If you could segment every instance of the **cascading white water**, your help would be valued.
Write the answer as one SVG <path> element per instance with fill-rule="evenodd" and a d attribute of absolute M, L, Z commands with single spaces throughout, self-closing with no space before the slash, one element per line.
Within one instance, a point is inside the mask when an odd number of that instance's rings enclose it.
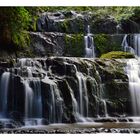
<path fill-rule="evenodd" d="M 41 83 L 40 79 L 37 79 L 32 81 L 33 83 L 33 93 L 34 91 L 33 98 L 33 116 L 35 116 L 37 118 L 42 118 L 42 102 L 41 87 Z"/>
<path fill-rule="evenodd" d="M 128 48 L 127 35 L 128 34 L 126 34 L 123 39 L 121 46 L 122 46 L 124 51 L 126 52 L 128 49 Z"/>
<path fill-rule="evenodd" d="M 43 115 L 42 110 L 42 103 L 41 86 L 41 82 L 40 78 L 35 78 L 32 73 L 36 70 L 35 65 L 35 64 L 39 66 L 37 61 L 33 61 L 32 63 L 31 59 L 27 58 L 21 58 L 23 59 L 19 59 L 17 64 L 16 65 L 18 72 L 17 70 L 17 74 L 22 76 L 25 78 L 22 78 L 24 86 L 25 94 L 25 116 L 24 114 L 25 121 L 25 125 L 28 126 L 33 125 L 33 124 L 33 122 L 29 119 L 35 119 L 36 123 L 35 126 L 36 124 L 41 125 L 42 124 L 41 120 Z M 38 68 L 39 70 L 39 67 Z"/>
<path fill-rule="evenodd" d="M 140 75 L 139 77 L 140 73 L 140 59 L 136 60 L 138 59 L 132 59 L 128 60 L 127 64 L 126 69 L 125 69 L 129 79 L 129 86 L 131 97 L 133 116 L 140 116 Z"/>
<path fill-rule="evenodd" d="M 77 75 L 76 73 L 78 79 L 79 91 L 79 114 L 80 114 L 84 117 L 88 117 L 88 99 L 87 90 L 86 83 L 86 79 L 83 74 L 77 71 Z"/>
<path fill-rule="evenodd" d="M 50 85 L 50 89 L 51 99 L 50 107 L 49 118 L 49 122 L 54 123 L 56 122 L 56 113 L 55 100 L 55 96 L 54 89 L 53 85 Z"/>
<path fill-rule="evenodd" d="M 139 57 L 140 55 L 140 34 L 134 34 L 133 37 L 133 44 L 135 51 L 135 55 Z"/>
<path fill-rule="evenodd" d="M 87 30 L 87 34 L 88 35 L 84 36 L 85 46 L 85 57 L 90 58 L 95 58 L 96 57 L 95 54 L 95 50 L 94 41 L 91 33 L 90 32 L 90 27 L 88 24 Z"/>
<path fill-rule="evenodd" d="M 116 34 L 119 34 L 119 31 L 123 30 L 122 29 L 121 25 L 119 23 L 116 27 Z"/>
<path fill-rule="evenodd" d="M 60 95 L 60 92 L 56 83 L 53 85 L 53 86 L 56 99 L 55 98 L 56 111 L 57 119 L 57 123 L 62 123 L 62 119 L 63 111 L 62 106 L 63 106 L 62 102 L 63 104 L 63 100 Z"/>
<path fill-rule="evenodd" d="M 133 53 L 131 54 L 135 54 L 135 53 L 134 49 L 130 46 L 128 44 L 127 39 L 128 35 L 126 33 L 125 35 L 122 42 L 121 46 L 122 46 L 123 51 Z"/>
<path fill-rule="evenodd" d="M 98 70 L 95 70 L 96 79 L 92 74 L 93 70 L 93 65 L 86 63 L 87 67 L 87 73 L 83 71 L 79 65 L 72 63 L 66 60 L 61 64 L 64 64 L 64 72 L 63 76 L 61 76 L 54 72 L 56 72 L 53 63 L 52 62 L 50 66 L 46 61 L 38 59 L 25 59 L 21 59 L 14 69 L 8 70 L 13 73 L 11 75 L 14 77 L 10 78 L 14 81 L 19 82 L 19 87 L 25 88 L 24 89 L 21 96 L 26 98 L 22 100 L 21 104 L 24 106 L 25 101 L 25 110 L 22 108 L 25 112 L 24 117 L 24 121 L 26 126 L 38 125 L 45 124 L 44 121 L 50 124 L 55 123 L 63 123 L 66 116 L 66 122 L 68 117 L 71 117 L 71 119 L 75 118 L 76 122 L 82 122 L 93 121 L 92 114 L 95 118 L 96 114 L 98 117 L 101 113 L 105 113 L 102 116 L 108 117 L 107 107 L 105 99 L 100 96 L 102 90 L 102 86 L 100 87 L 100 83 L 102 85 L 101 79 L 100 74 L 99 76 Z M 90 110 L 92 106 L 90 102 L 90 97 L 95 96 L 94 101 L 95 99 L 96 110 L 95 108 L 94 112 Z M 67 85 L 68 91 L 64 93 L 61 88 L 61 83 L 64 79 Z M 75 90 L 72 85 L 70 81 L 64 78 L 72 78 L 73 74 L 74 76 L 73 80 L 75 81 L 77 89 Z M 68 106 L 63 97 L 68 95 L 66 94 L 70 94 L 70 100 L 68 99 L 69 104 Z M 86 89 L 91 83 L 92 85 L 91 90 Z M 80 63 L 80 61 L 74 58 L 76 63 L 76 61 Z M 47 108 L 45 113 L 44 106 Z M 19 97 L 16 97 L 15 103 Z M 42 64 L 46 62 L 46 66 Z M 72 76 L 71 76 L 69 72 L 72 72 Z M 101 107 L 102 112 L 99 111 Z M 47 61 L 50 63 L 52 60 Z M 91 80 L 89 85 L 89 79 Z M 88 59 L 83 58 L 87 61 Z M 71 111 L 64 110 L 68 109 Z M 42 91 L 46 89 L 46 91 Z M 45 68 L 44 70 L 43 65 Z"/>
<path fill-rule="evenodd" d="M 7 108 L 7 102 L 8 98 L 7 100 L 8 96 L 9 84 L 10 76 L 10 72 L 4 72 L 1 77 L 0 86 L 1 84 L 0 89 L 0 117 L 3 117 L 1 118 L 6 117 L 5 114 L 6 116 Z"/>
<path fill-rule="evenodd" d="M 49 108 L 49 115 L 48 113 L 49 117 L 49 123 L 61 123 L 62 121 L 62 116 L 63 112 L 62 105 L 63 100 L 60 95 L 60 92 L 56 83 L 55 82 L 55 81 L 49 79 L 47 75 L 46 76 L 43 80 L 45 82 L 49 84 L 50 86 L 50 93 Z"/>
<path fill-rule="evenodd" d="M 25 80 L 27 81 L 24 81 L 25 91 L 25 119 L 32 118 L 33 110 L 33 94 L 34 94 L 32 89 L 29 84 L 30 84 L 29 81 Z"/>
<path fill-rule="evenodd" d="M 105 117 L 109 117 L 107 109 L 106 101 L 103 99 L 102 99 L 104 110 Z"/>
<path fill-rule="evenodd" d="M 102 104 L 103 102 L 104 115 L 105 117 L 109 117 L 107 107 L 106 101 L 103 96 L 104 96 L 104 92 L 105 88 L 104 90 L 104 85 L 101 81 L 102 81 L 98 71 L 96 71 L 97 76 L 98 74 L 99 81 L 100 79 L 100 85 L 98 86 L 100 86 L 99 90 L 100 88 L 99 95 L 99 99 L 100 97 Z M 100 117 L 99 114 L 98 116 Z"/>
<path fill-rule="evenodd" d="M 105 117 L 109 117 L 107 107 L 106 101 L 103 97 L 104 91 L 104 85 L 102 84 L 100 84 L 100 97 L 103 104 L 104 114 Z M 101 81 L 101 78 L 100 79 Z"/>

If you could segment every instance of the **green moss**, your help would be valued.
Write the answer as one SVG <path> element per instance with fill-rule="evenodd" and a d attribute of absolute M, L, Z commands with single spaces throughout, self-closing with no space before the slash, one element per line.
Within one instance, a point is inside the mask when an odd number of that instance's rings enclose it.
<path fill-rule="evenodd" d="M 65 52 L 66 56 L 69 56 L 80 57 L 84 56 L 84 38 L 83 34 L 73 34 L 71 35 L 65 35 Z"/>
<path fill-rule="evenodd" d="M 117 42 L 114 42 L 109 35 L 105 34 L 98 34 L 94 36 L 94 40 L 97 53 L 98 57 L 102 56 L 101 55 L 111 51 L 121 51 L 121 47 L 122 48 L 120 44 L 118 43 L 117 45 Z"/>
<path fill-rule="evenodd" d="M 72 20 L 70 19 L 72 18 L 68 18 L 62 21 L 57 23 L 58 25 L 58 31 L 60 31 L 66 33 L 70 33 L 74 34 L 78 33 L 79 34 L 80 33 L 81 35 L 84 31 L 84 26 L 83 19 L 81 18 L 76 18 Z"/>
<path fill-rule="evenodd" d="M 110 59 L 115 58 L 115 59 L 124 58 L 134 58 L 136 57 L 132 54 L 127 52 L 117 51 L 114 51 L 101 55 L 100 59 L 101 58 L 106 58 Z"/>
<path fill-rule="evenodd" d="M 62 32 L 66 32 L 65 33 L 69 32 L 70 24 L 69 25 L 69 21 L 70 20 L 66 19 L 65 20 L 61 22 L 57 22 L 59 23 L 58 26 L 58 30 Z"/>

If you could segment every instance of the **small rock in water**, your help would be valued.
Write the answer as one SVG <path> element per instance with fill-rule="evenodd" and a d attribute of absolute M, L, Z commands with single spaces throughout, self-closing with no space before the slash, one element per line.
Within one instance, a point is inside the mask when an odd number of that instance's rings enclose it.
<path fill-rule="evenodd" d="M 123 133 L 130 133 L 130 130 L 128 129 L 120 129 L 120 131 L 118 132 Z"/>
<path fill-rule="evenodd" d="M 127 122 L 129 121 L 125 118 L 119 118 L 118 121 L 121 122 Z"/>
<path fill-rule="evenodd" d="M 133 119 L 129 118 L 128 119 L 129 122 L 133 122 Z"/>
<path fill-rule="evenodd" d="M 140 129 L 133 129 L 132 132 L 136 134 L 139 134 L 140 133 Z"/>
<path fill-rule="evenodd" d="M 96 122 L 116 122 L 117 120 L 113 118 L 105 118 L 101 119 L 93 120 Z"/>
<path fill-rule="evenodd" d="M 117 129 L 111 128 L 110 131 L 111 129 L 111 133 L 118 133 L 120 131 Z"/>
<path fill-rule="evenodd" d="M 105 129 L 104 132 L 107 133 L 111 133 L 111 130 L 109 129 Z"/>
<path fill-rule="evenodd" d="M 98 129 L 100 133 L 104 132 L 105 130 L 105 128 L 100 128 Z"/>

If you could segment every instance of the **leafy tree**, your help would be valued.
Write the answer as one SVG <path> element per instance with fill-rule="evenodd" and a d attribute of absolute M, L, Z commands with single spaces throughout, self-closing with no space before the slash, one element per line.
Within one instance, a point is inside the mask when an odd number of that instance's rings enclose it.
<path fill-rule="evenodd" d="M 12 43 L 18 46 L 18 45 L 23 46 L 27 45 L 27 43 L 29 40 L 29 38 L 26 32 L 26 31 L 28 28 L 30 21 L 31 21 L 31 17 L 29 12 L 23 7 L 1 7 L 0 10 L 0 28 L 1 34 L 0 39 L 0 43 L 4 45 L 8 45 Z"/>

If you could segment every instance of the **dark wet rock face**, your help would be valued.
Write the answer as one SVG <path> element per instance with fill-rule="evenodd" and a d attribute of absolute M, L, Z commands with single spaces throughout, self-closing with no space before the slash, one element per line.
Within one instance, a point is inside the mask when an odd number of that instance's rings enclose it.
<path fill-rule="evenodd" d="M 140 23 L 139 22 L 128 19 L 129 20 L 122 20 L 121 23 L 121 28 L 123 33 L 139 33 L 140 31 L 139 26 L 140 28 Z"/>
<path fill-rule="evenodd" d="M 69 11 L 65 12 L 59 12 L 53 13 L 47 12 L 42 14 L 39 18 L 37 22 L 37 31 L 42 32 L 54 32 L 69 33 L 84 33 L 88 24 L 90 24 L 92 28 L 91 31 L 93 33 L 105 33 L 109 34 L 116 33 L 116 29 L 117 23 L 113 17 L 109 17 L 109 16 L 104 18 L 100 18 L 96 17 L 90 13 L 86 12 L 80 13 L 73 11 Z"/>
<path fill-rule="evenodd" d="M 43 13 L 42 17 L 41 15 L 37 22 L 37 31 L 42 32 L 42 31 L 53 32 L 71 33 L 79 33 L 77 32 L 81 31 L 79 32 L 84 31 L 84 27 L 83 29 L 84 23 L 84 16 L 73 11 L 69 11 L 71 12 L 66 12 L 62 13 L 64 12 L 50 13 Z"/>
<path fill-rule="evenodd" d="M 131 104 L 130 95 L 128 89 L 128 78 L 125 74 L 123 69 L 125 65 L 125 61 L 116 60 L 100 59 L 68 58 L 51 57 L 49 58 L 37 58 L 33 59 L 27 58 L 19 59 L 17 63 L 15 63 L 13 67 L 7 67 L 4 71 L 2 66 L 0 67 L 1 85 L 4 80 L 7 84 L 6 79 L 7 77 L 9 85 L 1 87 L 7 95 L 3 100 L 7 100 L 6 111 L 1 108 L 2 111 L 5 117 L 19 122 L 23 125 L 27 125 L 27 122 L 32 125 L 40 124 L 63 123 L 73 123 L 78 122 L 89 121 L 88 118 L 90 118 L 93 122 L 92 118 L 101 117 L 106 117 L 110 116 L 114 117 L 127 116 L 131 115 Z M 116 119 L 102 118 L 104 119 L 95 120 L 95 122 L 116 122 Z M 30 120 L 26 122 L 24 119 L 37 118 L 43 118 L 40 120 Z M 120 118 L 118 122 L 127 122 L 127 119 Z M 14 127 L 16 126 L 9 123 L 7 127 Z M 1 98 L 2 107 L 4 103 Z M 8 91 L 5 90 L 6 86 Z M 39 99 L 40 101 L 36 100 Z"/>
<path fill-rule="evenodd" d="M 51 55 L 58 56 L 62 56 L 64 54 L 65 40 L 65 35 L 61 33 L 50 33 L 30 32 L 31 40 L 31 47 L 32 53 L 36 56 L 53 56 Z"/>
<path fill-rule="evenodd" d="M 110 16 L 99 19 L 98 18 L 92 21 L 92 26 L 91 26 L 93 34 L 94 33 L 99 33 L 112 34 L 117 32 L 116 29 L 117 23 L 113 17 L 108 17 Z"/>
<path fill-rule="evenodd" d="M 138 33 L 140 32 L 139 28 L 140 24 L 139 20 L 131 19 L 121 19 L 118 23 L 114 17 L 108 15 L 100 16 L 94 14 L 94 12 L 85 12 L 67 11 L 62 11 L 60 12 L 48 12 L 41 14 L 37 21 L 37 31 L 42 32 L 58 32 L 71 34 L 80 33 L 85 33 L 87 25 L 90 25 L 91 27 L 91 33 L 98 34 L 98 33 L 113 34 L 120 33 L 118 34 L 134 33 Z"/>

